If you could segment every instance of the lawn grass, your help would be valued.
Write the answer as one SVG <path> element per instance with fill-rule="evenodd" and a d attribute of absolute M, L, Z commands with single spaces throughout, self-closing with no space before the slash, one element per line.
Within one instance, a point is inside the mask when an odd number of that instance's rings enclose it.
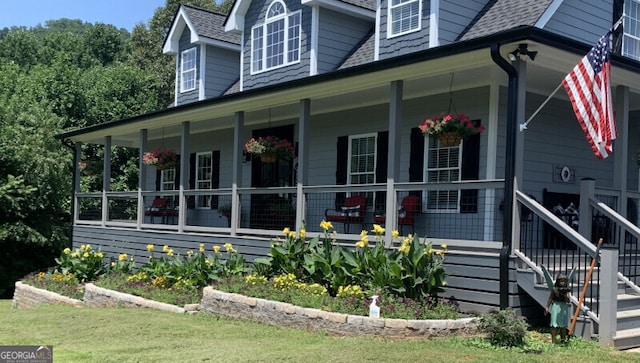
<path fill-rule="evenodd" d="M 636 362 L 640 360 L 640 354 L 623 352 L 600 348 L 590 343 L 571 344 L 565 347 L 545 344 L 540 354 L 487 348 L 468 338 L 434 339 L 386 339 L 365 337 L 347 338 L 221 318 L 206 314 L 184 315 L 148 309 L 106 308 L 77 308 L 65 306 L 44 306 L 28 309 L 11 309 L 9 300 L 0 300 L 0 345 L 53 345 L 55 362 L 261 362 L 385 362 L 404 361 L 437 362 L 550 362 L 566 361 L 587 362 Z"/>

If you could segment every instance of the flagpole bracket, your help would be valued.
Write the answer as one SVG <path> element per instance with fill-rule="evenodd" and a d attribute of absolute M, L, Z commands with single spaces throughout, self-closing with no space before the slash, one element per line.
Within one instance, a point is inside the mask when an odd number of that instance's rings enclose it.
<path fill-rule="evenodd" d="M 519 127 L 520 132 L 524 132 L 522 131 L 527 130 L 527 124 L 525 123 L 521 123 L 519 126 Z"/>

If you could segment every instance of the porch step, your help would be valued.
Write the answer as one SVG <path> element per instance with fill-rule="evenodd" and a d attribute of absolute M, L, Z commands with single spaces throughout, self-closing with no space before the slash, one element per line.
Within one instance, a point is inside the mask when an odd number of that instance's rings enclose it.
<path fill-rule="evenodd" d="M 615 337 L 613 338 L 614 348 L 619 350 L 623 350 L 635 348 L 640 347 L 640 328 L 633 328 L 635 329 L 618 330 Z"/>
<path fill-rule="evenodd" d="M 622 311 L 618 310 L 616 315 L 617 319 L 617 328 L 618 332 L 627 330 L 636 329 L 640 329 L 640 309 L 631 309 Z"/>

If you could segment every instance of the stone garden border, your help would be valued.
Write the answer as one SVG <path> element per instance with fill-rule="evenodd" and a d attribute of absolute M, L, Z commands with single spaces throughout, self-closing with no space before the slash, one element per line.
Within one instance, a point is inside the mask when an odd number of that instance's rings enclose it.
<path fill-rule="evenodd" d="M 143 307 L 178 313 L 192 313 L 196 311 L 238 319 L 247 320 L 278 326 L 291 327 L 319 332 L 323 331 L 342 336 L 376 336 L 400 338 L 405 337 L 441 337 L 457 335 L 472 335 L 477 333 L 477 318 L 464 318 L 453 320 L 415 320 L 370 318 L 365 316 L 351 315 L 301 307 L 286 303 L 250 297 L 216 290 L 211 287 L 204 288 L 200 306 L 192 304 L 182 307 L 150 300 L 137 296 L 101 288 L 90 283 L 86 284 L 83 301 L 70 298 L 16 281 L 12 307 L 17 308 L 27 308 L 45 304 L 65 304 L 78 307 L 86 306 L 93 307 Z"/>
<path fill-rule="evenodd" d="M 233 318 L 253 321 L 278 326 L 292 327 L 314 331 L 324 331 L 343 336 L 360 336 L 364 335 L 390 337 L 440 337 L 458 335 L 470 335 L 478 333 L 476 318 L 464 318 L 453 320 L 415 320 L 370 318 L 363 316 L 329 312 L 317 309 L 305 308 L 286 303 L 250 297 L 216 290 L 210 287 L 204 287 L 200 310 L 204 312 Z"/>

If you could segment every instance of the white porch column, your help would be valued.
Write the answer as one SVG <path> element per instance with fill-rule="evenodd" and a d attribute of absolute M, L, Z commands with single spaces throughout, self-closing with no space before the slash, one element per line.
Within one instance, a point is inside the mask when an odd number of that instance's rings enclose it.
<path fill-rule="evenodd" d="M 111 136 L 106 136 L 104 140 L 104 149 L 103 172 L 103 181 L 102 204 L 102 227 L 106 226 L 106 222 L 108 218 L 108 204 L 107 191 L 110 191 L 110 181 L 111 175 L 110 171 L 111 167 Z"/>
<path fill-rule="evenodd" d="M 241 213 L 240 209 L 241 205 L 238 192 L 238 188 L 242 186 L 242 164 L 243 152 L 242 154 L 243 146 L 242 138 L 244 131 L 244 111 L 235 112 L 234 129 L 234 143 L 232 179 L 232 190 L 231 203 L 232 207 L 231 222 L 231 229 L 230 233 L 233 237 L 237 234 L 237 230 L 239 226 Z"/>
<path fill-rule="evenodd" d="M 178 232 L 182 232 L 186 221 L 187 213 L 187 202 L 183 191 L 188 187 L 188 182 L 190 170 L 189 156 L 190 144 L 190 122 L 188 121 L 182 122 L 180 150 L 180 175 L 179 198 L 178 225 Z"/>
<path fill-rule="evenodd" d="M 388 162 L 387 169 L 386 196 L 386 208 L 385 212 L 386 220 L 384 241 L 386 246 L 391 246 L 392 242 L 392 231 L 398 228 L 397 221 L 397 197 L 395 191 L 395 181 L 399 179 L 400 149 L 400 129 L 402 122 L 402 112 L 403 80 L 391 81 L 390 88 L 389 117 L 388 153 L 387 158 Z"/>
<path fill-rule="evenodd" d="M 303 228 L 303 222 L 306 217 L 306 197 L 304 193 L 303 186 L 308 184 L 308 162 L 310 115 L 310 99 L 301 99 L 299 105 L 299 117 L 298 140 L 297 173 L 296 194 L 297 192 L 296 205 L 296 230 L 299 231 Z"/>
<path fill-rule="evenodd" d="M 620 197 L 617 208 L 618 212 L 623 216 L 627 217 L 627 192 L 628 188 L 627 181 L 628 176 L 629 140 L 629 88 L 625 86 L 616 86 L 614 105 L 616 124 L 619 136 L 615 141 L 613 156 L 614 160 L 613 187 L 620 190 Z"/>
<path fill-rule="evenodd" d="M 600 251 L 601 259 L 600 264 L 601 268 L 600 273 L 600 297 L 599 304 L 600 308 L 599 315 L 599 344 L 602 346 L 613 346 L 613 339 L 616 335 L 617 329 L 617 286 L 618 260 L 619 256 L 618 249 L 614 246 L 603 246 Z"/>
<path fill-rule="evenodd" d="M 141 226 L 144 221 L 144 214 L 145 208 L 144 199 L 142 193 L 147 177 L 147 167 L 143 160 L 144 154 L 147 149 L 148 133 L 147 129 L 140 129 L 139 140 L 140 145 L 139 150 L 139 171 L 138 192 L 138 196 L 137 223 L 137 229 L 141 229 Z"/>
<path fill-rule="evenodd" d="M 522 123 L 526 120 L 526 115 L 525 111 L 526 107 L 527 77 L 527 62 L 519 58 L 513 64 L 518 73 L 517 101 L 517 109 L 516 111 L 518 123 Z M 516 136 L 515 155 L 514 187 L 513 188 L 514 192 L 523 188 L 524 160 L 524 132 L 518 131 Z M 513 201 L 512 234 L 511 240 L 512 240 L 511 251 L 520 249 L 521 212 L 514 194 Z"/>
<path fill-rule="evenodd" d="M 73 168 L 74 172 L 73 193 L 72 198 L 73 208 L 72 223 L 75 224 L 75 222 L 78 218 L 79 214 L 78 205 L 78 200 L 76 195 L 80 190 L 80 177 L 82 172 L 78 166 L 78 163 L 82 161 L 82 142 L 76 142 L 74 152 L 75 154 L 74 159 L 76 163 Z"/>

